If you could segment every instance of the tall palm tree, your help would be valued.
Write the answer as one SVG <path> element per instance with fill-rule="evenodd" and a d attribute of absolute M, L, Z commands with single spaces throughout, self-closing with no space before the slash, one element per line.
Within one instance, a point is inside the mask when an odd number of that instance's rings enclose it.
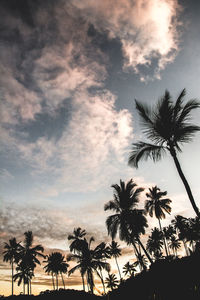
<path fill-rule="evenodd" d="M 148 227 L 147 221 L 143 213 L 145 211 L 136 208 L 139 201 L 139 197 L 144 188 L 137 188 L 137 184 L 131 179 L 126 184 L 120 179 L 120 185 L 116 184 L 112 185 L 114 189 L 114 199 L 105 204 L 104 211 L 111 210 L 115 212 L 115 214 L 109 216 L 106 220 L 106 224 L 109 236 L 110 234 L 113 240 L 119 231 L 119 236 L 120 240 L 127 242 L 128 244 L 132 243 L 137 254 L 139 254 L 138 250 L 136 246 L 135 241 L 141 246 L 150 263 L 153 261 L 144 247 L 140 239 L 140 235 L 145 233 L 145 228 Z"/>
<path fill-rule="evenodd" d="M 171 202 L 171 200 L 167 198 L 162 198 L 167 195 L 167 191 L 163 192 L 156 186 L 149 188 L 149 192 L 147 193 L 146 194 L 147 199 L 145 203 L 145 210 L 152 218 L 155 213 L 156 218 L 158 219 L 160 230 L 163 233 L 162 229 L 161 222 L 160 220 L 165 218 L 165 212 L 169 214 L 170 214 L 171 210 L 170 204 Z M 166 255 L 168 256 L 168 253 L 165 239 L 163 234 L 163 241 L 165 246 Z"/>
<path fill-rule="evenodd" d="M 118 283 L 119 283 L 115 274 L 109 274 L 105 281 L 107 285 L 107 288 L 111 288 L 112 292 L 118 285 Z"/>
<path fill-rule="evenodd" d="M 110 245 L 109 244 L 110 252 L 111 257 L 114 257 L 115 259 L 115 260 L 117 267 L 120 279 L 121 282 L 122 278 L 119 266 L 117 260 L 118 257 L 121 256 L 121 249 L 119 247 L 118 243 L 113 240 L 112 241 Z"/>
<path fill-rule="evenodd" d="M 12 290 L 11 288 L 12 295 L 13 297 L 14 289 L 14 277 L 13 279 L 14 273 L 14 263 L 19 261 L 19 254 L 20 248 L 21 246 L 19 242 L 18 244 L 15 237 L 11 239 L 10 238 L 9 243 L 4 243 L 4 247 L 5 251 L 2 253 L 4 254 L 3 261 L 8 262 L 10 262 L 11 266 L 12 274 Z"/>
<path fill-rule="evenodd" d="M 128 262 L 124 265 L 123 270 L 123 272 L 126 277 L 126 275 L 133 276 L 136 270 L 135 268 L 135 264 L 134 263 L 132 264 L 129 262 Z"/>
<path fill-rule="evenodd" d="M 40 245 L 33 246 L 33 235 L 32 231 L 28 231 L 24 233 L 25 238 L 24 241 L 23 246 L 21 246 L 20 253 L 20 259 L 19 259 L 22 264 L 22 265 L 26 266 L 25 268 L 26 270 L 31 269 L 34 274 L 34 270 L 37 264 L 40 264 L 40 262 L 38 258 L 37 259 L 38 256 L 44 258 L 45 258 L 45 255 L 43 255 L 44 248 Z M 29 279 L 28 284 L 28 295 L 30 290 L 31 293 L 31 278 L 33 277 L 26 277 Z"/>
<path fill-rule="evenodd" d="M 166 152 L 169 152 L 173 159 L 179 175 L 183 183 L 192 206 L 197 216 L 199 216 L 199 210 L 196 204 L 190 187 L 181 167 L 177 156 L 177 152 L 181 152 L 181 146 L 183 143 L 187 143 L 191 141 L 195 133 L 200 130 L 200 127 L 195 125 L 190 122 L 190 116 L 192 111 L 200 107 L 200 103 L 195 100 L 189 100 L 185 105 L 183 102 L 186 91 L 184 88 L 175 102 L 172 101 L 170 93 L 166 90 L 165 93 L 157 104 L 153 110 L 150 106 L 139 103 L 136 99 L 136 108 L 138 111 L 141 118 L 144 135 L 152 142 L 150 143 L 140 141 L 133 144 L 132 151 L 129 158 L 129 165 L 137 168 L 140 160 L 151 158 L 155 162 L 161 159 Z"/>

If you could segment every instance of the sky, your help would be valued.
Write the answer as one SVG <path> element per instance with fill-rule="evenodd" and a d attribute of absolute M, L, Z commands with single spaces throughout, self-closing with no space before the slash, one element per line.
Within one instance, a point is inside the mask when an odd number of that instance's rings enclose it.
<path fill-rule="evenodd" d="M 66 255 L 69 250 L 68 236 L 76 226 L 86 230 L 89 236 L 94 236 L 96 244 L 103 241 L 110 242 L 104 222 L 109 213 L 104 212 L 104 204 L 113 198 L 113 191 L 110 185 L 132 178 L 138 185 L 147 189 L 155 185 L 168 192 L 169 197 L 172 201 L 172 214 L 162 224 L 167 224 L 174 215 L 195 216 L 170 156 L 155 165 L 151 160 L 140 164 L 138 169 L 130 168 L 127 163 L 132 143 L 143 137 L 137 113 L 135 109 L 134 98 L 153 106 L 168 88 L 175 100 L 184 87 L 187 91 L 186 100 L 200 97 L 199 17 L 200 2 L 193 0 L 69 0 L 0 0 L 0 7 L 0 191 L 0 244 L 1 254 L 4 243 L 14 236 L 19 240 L 23 240 L 23 232 L 32 229 L 36 242 L 43 245 L 47 254 L 56 249 Z M 200 136 L 196 134 L 194 141 L 184 146 L 179 158 L 185 174 L 190 184 L 198 207 L 199 180 L 198 176 Z M 10 295 L 10 267 L 0 259 L 0 294 Z M 33 289 L 34 294 L 50 287 L 50 279 L 43 276 L 42 267 L 37 272 Z M 133 257 L 133 250 L 120 242 L 124 254 L 119 260 L 121 266 Z M 80 288 L 80 279 L 78 273 L 66 280 L 70 287 Z M 193 113 L 193 122 L 199 124 L 200 110 Z M 157 226 L 156 220 L 150 218 L 147 234 L 153 226 Z M 144 196 L 139 206 L 144 204 Z M 16 288 L 16 292 L 21 292 L 21 288 Z M 113 263 L 113 272 L 117 271 Z"/>

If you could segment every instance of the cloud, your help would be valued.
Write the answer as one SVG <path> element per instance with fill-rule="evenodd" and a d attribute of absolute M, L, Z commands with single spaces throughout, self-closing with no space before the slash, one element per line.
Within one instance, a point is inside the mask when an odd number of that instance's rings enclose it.
<path fill-rule="evenodd" d="M 127 69 L 132 70 L 139 74 L 141 80 L 145 80 L 150 79 L 142 73 L 141 66 L 150 67 L 153 63 L 153 61 L 157 60 L 156 66 L 152 77 L 160 78 L 160 71 L 164 69 L 168 63 L 173 62 L 179 50 L 179 38 L 180 34 L 179 29 L 180 23 L 178 20 L 181 8 L 177 1 L 163 0 L 140 0 L 130 1 L 124 0 L 120 1 L 108 0 L 93 2 L 95 1 L 89 0 L 84 1 L 76 0 L 72 3 L 81 10 L 83 15 L 88 20 L 99 30 L 107 30 L 110 38 L 118 38 L 122 45 L 122 49 L 125 60 L 124 61 L 124 68 Z"/>

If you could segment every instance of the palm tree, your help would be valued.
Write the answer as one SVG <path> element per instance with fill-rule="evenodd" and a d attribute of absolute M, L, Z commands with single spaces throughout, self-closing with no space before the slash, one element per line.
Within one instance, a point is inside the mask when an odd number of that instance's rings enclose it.
<path fill-rule="evenodd" d="M 189 254 L 189 252 L 187 246 L 187 239 L 188 235 L 189 225 L 188 219 L 180 215 L 176 215 L 172 221 L 171 222 L 177 232 L 179 238 L 183 243 L 187 257 Z"/>
<path fill-rule="evenodd" d="M 19 260 L 22 264 L 26 270 L 31 269 L 33 273 L 37 264 L 40 264 L 40 262 L 37 257 L 38 256 L 44 258 L 46 257 L 42 253 L 44 250 L 44 248 L 40 245 L 33 246 L 33 236 L 32 231 L 28 231 L 24 233 L 25 237 L 23 246 L 21 246 L 20 252 L 20 256 Z M 31 278 L 27 277 L 29 279 L 28 284 L 28 294 L 31 293 Z"/>
<path fill-rule="evenodd" d="M 51 273 L 53 286 L 54 288 L 54 281 L 53 277 L 55 274 L 56 278 L 56 287 L 58 290 L 58 276 L 60 273 L 62 280 L 64 289 L 65 287 L 65 285 L 62 273 L 67 273 L 67 270 L 69 266 L 64 257 L 60 252 L 52 252 L 51 254 L 47 256 L 47 260 L 45 261 L 44 262 L 48 263 L 44 266 L 45 272 L 50 273 Z"/>
<path fill-rule="evenodd" d="M 11 239 L 10 238 L 9 243 L 3 243 L 5 244 L 4 247 L 5 251 L 3 252 L 4 256 L 3 261 L 8 262 L 10 262 L 11 266 L 12 274 L 12 295 L 13 297 L 14 289 L 14 281 L 13 283 L 14 277 L 13 279 L 14 273 L 14 263 L 19 261 L 19 251 L 21 246 L 19 242 L 18 244 L 15 237 Z"/>
<path fill-rule="evenodd" d="M 148 249 L 149 253 L 152 253 L 157 256 L 159 251 L 159 253 L 160 253 L 163 246 L 163 235 L 161 231 L 158 228 L 154 227 L 156 228 L 152 229 L 151 234 L 148 239 L 147 242 L 147 251 Z"/>
<path fill-rule="evenodd" d="M 89 242 L 85 239 L 83 240 L 82 245 L 78 253 L 76 254 L 72 254 L 68 256 L 68 261 L 73 260 L 77 261 L 77 265 L 71 269 L 69 270 L 68 274 L 69 276 L 77 270 L 80 270 L 82 276 L 86 275 L 87 280 L 89 288 L 90 288 L 90 292 L 93 293 L 94 287 L 94 281 L 93 272 L 95 272 L 101 279 L 101 276 L 98 271 L 99 269 L 103 270 L 104 269 L 108 271 L 110 267 L 108 263 L 104 262 L 104 260 L 99 258 L 99 249 L 98 245 L 95 249 L 91 249 L 91 244 L 93 240 L 94 242 L 94 237 L 90 238 Z"/>
<path fill-rule="evenodd" d="M 174 255 L 177 256 L 177 251 L 181 246 L 180 241 L 173 235 L 170 240 L 169 246 L 173 251 Z"/>
<path fill-rule="evenodd" d="M 144 247 L 140 239 L 140 234 L 145 234 L 145 228 L 148 227 L 147 221 L 143 213 L 145 211 L 136 208 L 139 201 L 139 197 L 144 188 L 137 188 L 137 184 L 131 179 L 126 184 L 120 179 L 120 185 L 116 184 L 112 185 L 114 189 L 114 199 L 105 204 L 104 211 L 111 210 L 115 212 L 115 214 L 109 216 L 106 221 L 107 230 L 109 235 L 114 239 L 119 231 L 119 236 L 120 240 L 127 242 L 129 245 L 131 242 L 137 254 L 139 254 L 138 250 L 136 246 L 135 241 L 141 246 L 148 259 L 152 264 L 152 260 L 148 253 Z"/>
<path fill-rule="evenodd" d="M 143 270 L 146 271 L 148 262 L 147 261 L 146 256 L 140 253 L 136 255 L 136 259 L 137 259 L 134 264 L 136 267 L 139 266 L 141 271 Z"/>
<path fill-rule="evenodd" d="M 172 225 L 168 225 L 168 226 L 161 228 L 163 229 L 163 233 L 164 237 L 167 242 L 166 245 L 167 243 L 167 247 L 169 255 L 170 255 L 169 246 L 168 248 L 168 243 L 170 240 L 172 236 L 174 236 L 175 233 L 176 235 L 176 231 Z"/>
<path fill-rule="evenodd" d="M 123 270 L 124 275 L 125 273 L 125 277 L 126 275 L 133 276 L 135 271 L 136 271 L 135 266 L 135 264 L 130 264 L 130 262 L 128 262 L 124 265 Z"/>
<path fill-rule="evenodd" d="M 29 283 L 34 275 L 33 270 L 31 266 L 26 264 L 26 262 L 22 261 L 17 265 L 16 269 L 17 273 L 13 276 L 15 282 L 18 278 L 18 286 L 20 286 L 23 281 L 23 292 L 25 295 L 25 286 L 27 283 L 27 294 L 29 294 Z"/>
<path fill-rule="evenodd" d="M 72 240 L 72 242 L 69 247 L 70 248 L 70 252 L 74 252 L 74 253 L 78 252 L 79 253 L 81 251 L 82 247 L 84 244 L 84 238 L 86 234 L 86 231 L 81 229 L 80 227 L 76 227 L 78 228 L 74 228 L 73 234 L 68 235 L 68 240 Z M 85 290 L 85 288 L 84 275 L 81 273 L 83 288 L 84 292 Z"/>
<path fill-rule="evenodd" d="M 119 247 L 118 243 L 113 240 L 112 241 L 110 245 L 109 244 L 110 253 L 111 257 L 114 257 L 115 259 L 115 260 L 117 267 L 120 279 L 121 282 L 122 278 L 119 266 L 117 260 L 118 257 L 121 256 L 121 249 Z"/>
<path fill-rule="evenodd" d="M 112 290 L 118 286 L 118 282 L 117 278 L 115 274 L 109 274 L 105 281 L 107 285 L 107 288 L 111 288 L 112 291 L 114 291 Z"/>
<path fill-rule="evenodd" d="M 70 252 L 77 251 L 81 245 L 81 239 L 82 241 L 86 234 L 86 231 L 81 229 L 79 226 L 78 228 L 74 228 L 73 234 L 72 235 L 68 235 L 68 240 L 73 240 L 72 243 L 71 242 L 69 249 L 70 247 Z"/>
<path fill-rule="evenodd" d="M 195 100 L 191 100 L 184 104 L 183 102 L 186 91 L 184 88 L 174 104 L 169 93 L 166 89 L 165 93 L 153 110 L 149 106 L 139 103 L 136 99 L 136 108 L 138 111 L 141 118 L 144 133 L 151 143 L 144 142 L 140 141 L 133 144 L 133 148 L 129 158 L 129 165 L 137 168 L 140 160 L 151 158 L 155 162 L 161 159 L 166 152 L 170 153 L 173 159 L 179 175 L 183 183 L 192 206 L 197 216 L 199 216 L 199 210 L 196 204 L 189 185 L 183 172 L 177 157 L 177 152 L 181 152 L 181 144 L 190 142 L 196 132 L 200 130 L 200 126 L 193 125 L 190 121 L 190 115 L 193 110 L 200 107 L 200 103 Z"/>
<path fill-rule="evenodd" d="M 149 193 L 146 193 L 147 201 L 146 199 L 145 205 L 145 209 L 146 213 L 149 213 L 150 217 L 153 217 L 154 213 L 157 219 L 158 219 L 160 230 L 163 233 L 160 220 L 165 218 L 165 212 L 169 214 L 170 214 L 171 210 L 170 204 L 171 202 L 171 200 L 167 198 L 162 198 L 167 195 L 167 191 L 163 192 L 161 192 L 159 188 L 157 186 L 153 186 L 155 187 L 149 188 Z M 163 240 L 165 247 L 166 254 L 168 257 L 168 253 L 165 239 L 163 234 Z"/>

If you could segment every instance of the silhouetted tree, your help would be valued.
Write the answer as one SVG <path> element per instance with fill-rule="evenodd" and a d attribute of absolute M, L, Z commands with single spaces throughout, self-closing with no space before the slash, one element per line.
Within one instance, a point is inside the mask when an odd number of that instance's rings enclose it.
<path fill-rule="evenodd" d="M 128 262 L 124 265 L 123 270 L 123 272 L 126 277 L 126 275 L 133 276 L 136 271 L 136 269 L 134 263 L 132 264 L 129 262 Z"/>
<path fill-rule="evenodd" d="M 170 242 L 171 237 L 175 235 L 176 234 L 176 230 L 175 229 L 172 225 L 168 225 L 168 226 L 162 228 L 165 239 L 167 242 L 167 246 L 168 252 L 170 255 L 170 251 L 168 245 L 169 240 Z"/>
<path fill-rule="evenodd" d="M 139 253 L 135 243 L 136 240 L 141 247 L 148 258 L 151 264 L 152 260 L 147 252 L 140 239 L 140 234 L 145 234 L 145 228 L 148 227 L 147 221 L 143 213 L 144 211 L 141 209 L 135 209 L 139 201 L 139 197 L 144 188 L 137 188 L 137 184 L 131 179 L 126 184 L 120 179 L 120 185 L 116 184 L 112 185 L 114 189 L 114 199 L 105 204 L 104 209 L 105 211 L 110 210 L 114 211 L 115 213 L 107 218 L 106 223 L 108 233 L 114 240 L 119 230 L 119 238 L 124 241 L 128 243 L 132 243 L 137 254 Z"/>
<path fill-rule="evenodd" d="M 171 200 L 167 198 L 162 198 L 167 195 L 167 191 L 163 192 L 161 192 L 159 188 L 157 186 L 153 186 L 155 187 L 149 188 L 149 192 L 147 193 L 146 194 L 147 199 L 145 203 L 145 210 L 152 218 L 155 213 L 156 218 L 158 219 L 160 230 L 163 233 L 162 229 L 161 222 L 160 220 L 165 218 L 165 212 L 169 214 L 170 214 L 171 211 L 170 202 L 171 204 Z M 168 257 L 168 253 L 165 239 L 163 234 L 163 239 L 163 240 L 165 248 L 166 254 Z"/>
<path fill-rule="evenodd" d="M 152 229 L 151 234 L 148 238 L 147 243 L 147 249 L 149 252 L 150 253 L 156 255 L 157 258 L 158 254 L 159 253 L 160 253 L 163 246 L 163 235 L 161 231 L 158 228 L 154 227 L 156 228 Z"/>
<path fill-rule="evenodd" d="M 121 281 L 122 279 L 122 278 L 119 266 L 117 260 L 118 257 L 121 256 L 121 250 L 118 243 L 113 240 L 112 241 L 110 245 L 109 243 L 109 246 L 111 257 L 114 257 L 115 259 L 115 260 L 117 267 L 120 279 Z"/>
<path fill-rule="evenodd" d="M 107 288 L 110 288 L 113 292 L 113 289 L 117 287 L 119 282 L 118 282 L 117 278 L 115 274 L 109 274 L 107 278 L 106 277 L 105 281 L 107 285 Z"/>
<path fill-rule="evenodd" d="M 170 239 L 169 246 L 173 251 L 174 255 L 177 256 L 177 251 L 181 246 L 180 241 L 173 235 Z"/>
<path fill-rule="evenodd" d="M 89 286 L 91 292 L 93 293 L 94 287 L 94 281 L 93 272 L 95 272 L 101 279 L 101 276 L 98 271 L 99 269 L 103 269 L 107 270 L 110 268 L 108 263 L 99 258 L 98 252 L 99 250 L 98 245 L 95 249 L 91 249 L 91 244 L 93 240 L 94 242 L 94 238 L 90 238 L 89 243 L 85 238 L 82 243 L 83 243 L 82 246 L 77 254 L 72 254 L 68 256 L 68 260 L 73 260 L 77 261 L 77 265 L 68 271 L 69 276 L 77 270 L 80 270 L 82 277 L 86 274 L 87 282 Z"/>
<path fill-rule="evenodd" d="M 4 247 L 5 251 L 3 251 L 4 257 L 3 256 L 3 261 L 10 262 L 11 266 L 12 274 L 12 287 L 11 292 L 12 290 L 12 297 L 14 293 L 14 278 L 13 280 L 14 272 L 14 263 L 18 262 L 19 260 L 19 254 L 20 248 L 21 246 L 19 242 L 18 244 L 15 237 L 11 239 L 10 238 L 9 243 L 4 243 Z"/>
<path fill-rule="evenodd" d="M 34 275 L 33 271 L 32 266 L 28 265 L 25 261 L 22 260 L 17 266 L 16 269 L 17 273 L 13 276 L 14 280 L 14 281 L 18 280 L 18 286 L 20 286 L 23 281 L 23 292 L 25 295 L 25 285 L 27 285 L 27 294 L 29 294 L 29 283 Z"/>
<path fill-rule="evenodd" d="M 183 101 L 186 91 L 184 88 L 174 104 L 173 102 L 170 93 L 166 90 L 164 95 L 157 104 L 154 109 L 144 104 L 139 103 L 136 99 L 136 108 L 138 111 L 142 122 L 143 132 L 152 143 L 149 143 L 140 141 L 133 144 L 133 149 L 129 158 L 129 164 L 134 167 L 138 167 L 138 162 L 143 159 L 147 160 L 149 158 L 153 159 L 155 162 L 161 159 L 163 155 L 168 151 L 171 155 L 173 159 L 179 175 L 183 183 L 192 206 L 197 216 L 199 216 L 199 210 L 196 204 L 190 187 L 182 170 L 177 157 L 177 152 L 181 152 L 181 144 L 190 142 L 196 132 L 200 130 L 199 126 L 194 125 L 189 121 L 191 112 L 200 107 L 200 103 L 195 100 L 191 100 L 184 104 Z"/>
<path fill-rule="evenodd" d="M 40 264 L 40 262 L 37 256 L 44 258 L 46 256 L 41 253 L 44 251 L 44 248 L 40 245 L 33 246 L 33 236 L 32 231 L 28 231 L 24 233 L 25 237 L 23 245 L 20 250 L 20 256 L 19 260 L 24 270 L 32 270 L 33 275 L 34 274 L 34 270 L 37 264 Z M 31 277 L 27 275 L 28 283 L 27 282 L 28 288 L 28 294 L 31 293 Z"/>
<path fill-rule="evenodd" d="M 177 232 L 179 239 L 180 240 L 182 241 L 185 248 L 186 255 L 190 255 L 189 254 L 187 246 L 187 240 L 189 225 L 187 218 L 184 217 L 180 215 L 176 215 L 172 221 L 170 222 L 172 223 L 174 227 Z"/>

